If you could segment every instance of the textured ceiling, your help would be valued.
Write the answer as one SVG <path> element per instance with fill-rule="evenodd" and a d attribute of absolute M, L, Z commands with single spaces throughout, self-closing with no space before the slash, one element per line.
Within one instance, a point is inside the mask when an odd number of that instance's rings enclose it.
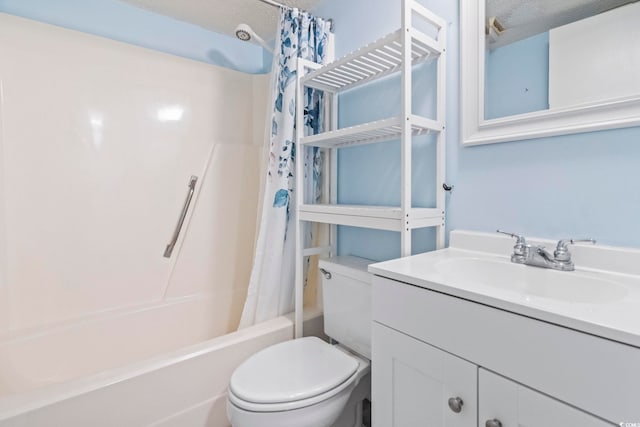
<path fill-rule="evenodd" d="M 213 31 L 235 37 L 235 29 L 239 23 L 249 24 L 257 34 L 266 40 L 274 39 L 276 30 L 279 11 L 277 7 L 268 5 L 258 0 L 123 0 L 128 3 L 163 15 L 168 16 L 200 26 Z M 305 10 L 311 10 L 323 0 L 284 0 L 279 3 Z"/>
<path fill-rule="evenodd" d="M 511 43 L 562 25 L 564 25 L 638 0 L 487 0 L 486 18 L 496 17 L 498 21 L 506 30 L 496 39 L 492 43 L 492 48 Z"/>

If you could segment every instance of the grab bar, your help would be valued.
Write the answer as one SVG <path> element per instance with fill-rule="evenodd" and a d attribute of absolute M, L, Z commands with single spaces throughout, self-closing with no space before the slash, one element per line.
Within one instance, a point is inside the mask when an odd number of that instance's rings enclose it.
<path fill-rule="evenodd" d="M 181 230 L 183 226 L 188 210 L 190 206 L 193 195 L 194 195 L 195 187 L 198 177 L 192 175 L 189 180 L 188 186 L 189 188 L 187 196 L 184 205 L 174 232 L 170 242 L 166 247 L 163 256 L 168 259 L 171 255 L 176 244 Z"/>

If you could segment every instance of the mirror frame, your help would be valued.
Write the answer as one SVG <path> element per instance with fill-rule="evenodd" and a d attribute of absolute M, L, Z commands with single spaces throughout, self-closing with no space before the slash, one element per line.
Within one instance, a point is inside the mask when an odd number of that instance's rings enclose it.
<path fill-rule="evenodd" d="M 485 0 L 460 0 L 461 56 L 461 128 L 463 145 L 467 146 L 529 139 L 634 126 L 640 125 L 640 95 L 580 105 L 572 107 L 540 111 L 487 120 L 484 111 L 485 96 L 484 89 L 485 73 Z"/>

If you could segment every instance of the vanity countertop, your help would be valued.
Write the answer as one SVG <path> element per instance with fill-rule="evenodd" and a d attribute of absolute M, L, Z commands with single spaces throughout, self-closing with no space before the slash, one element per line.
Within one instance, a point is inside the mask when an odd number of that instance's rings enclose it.
<path fill-rule="evenodd" d="M 514 244 L 513 239 L 489 234 L 454 230 L 451 234 L 451 246 L 446 249 L 369 265 L 369 271 L 374 274 L 427 289 L 461 298 L 580 331 L 640 348 L 640 250 L 601 246 L 576 246 L 571 248 L 577 269 L 570 273 L 511 263 L 509 258 Z M 556 242 L 528 239 L 532 243 L 552 247 Z"/>

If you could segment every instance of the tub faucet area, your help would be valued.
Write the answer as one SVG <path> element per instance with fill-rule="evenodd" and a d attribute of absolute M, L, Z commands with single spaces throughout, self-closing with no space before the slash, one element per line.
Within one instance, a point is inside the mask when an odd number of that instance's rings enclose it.
<path fill-rule="evenodd" d="M 589 243 L 594 244 L 597 242 L 593 239 L 565 239 L 559 241 L 553 254 L 546 250 L 544 246 L 528 244 L 524 236 L 499 230 L 495 230 L 499 233 L 507 235 L 516 239 L 516 243 L 513 248 L 513 253 L 511 256 L 511 262 L 521 264 L 552 269 L 560 271 L 571 271 L 575 270 L 575 266 L 571 258 L 571 253 L 569 252 L 568 245 L 578 243 Z"/>

